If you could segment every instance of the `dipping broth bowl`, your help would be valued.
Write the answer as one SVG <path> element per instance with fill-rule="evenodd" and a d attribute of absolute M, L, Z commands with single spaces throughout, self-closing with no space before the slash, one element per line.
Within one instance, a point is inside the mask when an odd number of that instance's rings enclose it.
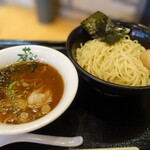
<path fill-rule="evenodd" d="M 49 124 L 55 120 L 63 114 L 71 104 L 73 101 L 77 91 L 78 87 L 78 75 L 76 69 L 72 63 L 68 58 L 67 56 L 56 50 L 48 47 L 32 45 L 24 45 L 22 46 L 15 46 L 0 50 L 0 68 L 2 68 L 8 65 L 15 63 L 18 59 L 18 54 L 20 54 L 24 51 L 21 50 L 25 47 L 29 47 L 30 48 L 32 53 L 36 55 L 37 55 L 37 59 L 54 67 L 60 74 L 61 75 L 64 82 L 64 89 L 63 94 L 59 102 L 55 107 L 54 109 L 44 116 L 34 121 L 18 124 L 14 124 L 0 123 L 0 135 L 8 135 L 19 134 L 33 131 L 43 127 Z"/>

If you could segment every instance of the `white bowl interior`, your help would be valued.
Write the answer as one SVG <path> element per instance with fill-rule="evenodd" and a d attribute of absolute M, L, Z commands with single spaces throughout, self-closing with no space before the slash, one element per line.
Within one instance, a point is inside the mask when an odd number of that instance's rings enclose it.
<path fill-rule="evenodd" d="M 32 131 L 40 128 L 50 123 L 56 119 L 63 114 L 68 107 L 69 107 L 73 100 L 76 94 L 78 86 L 78 75 L 76 70 L 74 66 L 68 58 L 63 54 L 54 49 L 42 46 L 30 45 L 25 45 L 21 46 L 17 46 L 8 48 L 0 51 L 0 68 L 4 67 L 17 61 L 19 57 L 16 55 L 23 53 L 22 49 L 25 47 L 30 47 L 33 54 L 37 55 L 37 59 L 38 59 L 43 62 L 45 62 L 51 65 L 57 69 L 62 76 L 64 81 L 64 92 L 62 97 L 59 103 L 58 104 L 50 113 L 43 117 L 37 120 L 28 123 L 13 125 L 8 124 L 0 123 L 0 134 L 7 135 L 24 133 Z"/>

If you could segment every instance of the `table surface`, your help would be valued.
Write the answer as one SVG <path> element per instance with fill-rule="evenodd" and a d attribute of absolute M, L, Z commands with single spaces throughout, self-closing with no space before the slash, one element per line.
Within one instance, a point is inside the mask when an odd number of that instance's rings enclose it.
<path fill-rule="evenodd" d="M 89 84 L 82 79 L 79 74 L 79 88 L 76 96 L 73 102 L 69 108 L 65 113 L 52 123 L 40 129 L 33 132 L 33 133 L 38 134 L 52 135 L 65 136 L 77 136 L 79 135 L 83 137 L 84 143 L 78 148 L 93 148 L 116 147 L 120 147 L 135 146 L 143 150 L 150 150 L 150 105 L 149 94 L 145 95 L 132 96 L 124 97 L 117 97 L 107 96 L 94 90 Z M 57 147 L 38 144 L 29 143 L 25 143 L 21 142 L 8 145 L 1 148 L 3 150 L 9 150 L 16 149 L 14 150 L 25 149 L 48 150 L 55 149 L 62 150 L 68 148 Z M 46 44 L 45 42 L 45 46 L 54 47 L 59 46 L 57 47 L 62 53 L 66 54 L 65 43 L 51 43 Z M 18 45 L 16 40 L 14 44 Z M 68 149 L 73 149 L 72 147 Z"/>
<path fill-rule="evenodd" d="M 11 39 L 12 40 L 31 40 L 50 41 L 66 41 L 67 38 L 69 34 L 73 29 L 79 25 L 79 23 L 69 20 L 69 19 L 58 16 L 54 19 L 54 21 L 47 24 L 42 24 L 44 23 L 39 22 L 36 10 L 34 9 L 25 8 L 20 6 L 7 5 L 4 5 L 0 6 L 0 39 L 4 40 L 6 39 L 7 40 Z"/>

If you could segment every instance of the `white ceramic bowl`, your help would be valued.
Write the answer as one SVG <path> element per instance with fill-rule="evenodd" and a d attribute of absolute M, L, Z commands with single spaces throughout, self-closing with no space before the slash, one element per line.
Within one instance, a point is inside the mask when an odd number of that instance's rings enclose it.
<path fill-rule="evenodd" d="M 74 66 L 71 62 L 65 55 L 58 51 L 54 49 L 42 46 L 30 45 L 25 45 L 21 46 L 17 46 L 8 48 L 1 50 L 0 51 L 0 68 L 4 67 L 17 61 L 19 57 L 18 56 L 17 54 L 23 53 L 22 49 L 25 47 L 30 47 L 33 54 L 37 55 L 39 60 L 43 62 L 45 62 L 51 65 L 57 69 L 59 71 L 63 78 L 64 82 L 64 92 L 62 97 L 60 101 L 54 109 L 49 113 L 45 116 L 37 120 L 28 123 L 18 124 L 8 124 L 0 123 L 0 135 L 8 135 L 24 133 L 32 131 L 40 128 L 47 125 L 55 120 L 65 112 L 66 110 L 70 105 L 74 99 L 75 96 L 78 88 L 78 75 L 76 70 Z"/>

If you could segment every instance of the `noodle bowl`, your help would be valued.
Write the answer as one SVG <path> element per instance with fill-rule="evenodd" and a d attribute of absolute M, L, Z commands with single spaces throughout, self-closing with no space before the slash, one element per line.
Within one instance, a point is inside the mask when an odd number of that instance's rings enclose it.
<path fill-rule="evenodd" d="M 79 65 L 94 76 L 106 81 L 117 84 L 129 86 L 143 86 L 150 85 L 150 71 L 145 67 L 144 67 L 142 62 L 140 58 L 141 53 L 147 50 L 136 40 L 131 40 L 129 36 L 126 36 L 118 42 L 112 45 L 109 45 L 96 39 L 94 40 L 90 40 L 83 45 L 81 45 L 81 48 L 77 48 L 76 53 L 76 59 Z"/>
<path fill-rule="evenodd" d="M 150 93 L 149 78 L 149 72 L 141 63 L 139 59 L 139 55 L 144 51 L 150 48 L 150 39 L 149 41 L 150 34 L 150 30 L 149 28 L 139 24 L 125 22 L 117 21 L 120 25 L 127 27 L 130 31 L 127 37 L 115 45 L 113 45 L 113 49 L 116 45 L 116 51 L 120 53 L 115 54 L 115 50 L 109 48 L 103 43 L 95 45 L 94 49 L 88 49 L 90 52 L 88 57 L 86 53 L 80 54 L 84 59 L 82 59 L 82 64 L 85 64 L 84 69 L 77 61 L 77 49 L 80 50 L 85 46 L 87 46 L 90 42 L 99 43 L 98 41 L 92 41 L 91 37 L 87 33 L 81 26 L 74 29 L 69 35 L 67 39 L 66 46 L 67 54 L 70 59 L 73 63 L 77 69 L 80 76 L 93 88 L 101 94 L 117 96 L 142 95 L 140 94 Z M 93 58 L 97 58 L 97 61 L 102 61 L 97 63 L 96 62 L 95 68 L 93 72 L 101 75 L 104 79 L 97 77 L 91 73 L 85 70 L 85 67 L 91 68 L 93 64 L 93 59 L 85 59 L 89 57 L 89 56 Z M 99 52 L 106 52 L 101 54 L 101 57 L 98 58 L 98 49 L 103 45 L 103 49 L 101 48 Z M 127 42 L 126 43 L 123 50 L 119 48 L 123 42 Z M 105 61 L 102 68 L 102 63 L 104 56 L 108 58 Z M 113 80 L 114 81 L 120 82 L 115 84 L 114 84 Z M 115 78 L 116 74 L 118 75 L 118 78 Z M 107 69 L 110 67 L 107 65 L 111 65 L 110 68 L 112 69 Z M 104 80 L 106 77 L 109 81 Z M 123 77 L 124 81 L 120 81 Z M 111 54 L 113 50 L 114 54 Z M 99 68 L 101 67 L 100 72 Z M 130 65 L 129 67 L 129 63 L 131 63 Z M 103 71 L 103 75 L 101 74 Z M 146 84 L 146 86 L 143 85 Z M 132 50 L 131 48 L 132 45 Z M 128 72 L 128 77 L 127 75 Z"/>

